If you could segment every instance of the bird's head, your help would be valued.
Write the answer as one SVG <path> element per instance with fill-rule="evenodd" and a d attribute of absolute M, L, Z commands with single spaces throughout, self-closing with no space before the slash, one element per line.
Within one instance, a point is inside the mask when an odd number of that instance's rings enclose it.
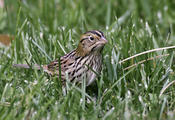
<path fill-rule="evenodd" d="M 95 30 L 91 30 L 93 31 L 89 31 L 85 33 L 81 36 L 80 41 L 76 50 L 77 54 L 81 56 L 84 56 L 89 54 L 93 52 L 96 53 L 100 53 L 102 50 L 104 46 L 108 41 L 106 39 L 104 35 L 101 31 Z"/>

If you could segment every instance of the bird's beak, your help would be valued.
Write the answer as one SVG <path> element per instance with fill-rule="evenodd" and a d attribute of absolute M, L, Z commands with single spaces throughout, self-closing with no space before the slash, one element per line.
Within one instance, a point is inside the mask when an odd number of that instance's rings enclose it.
<path fill-rule="evenodd" d="M 100 43 L 105 45 L 108 41 L 107 41 L 105 37 L 101 37 Z"/>

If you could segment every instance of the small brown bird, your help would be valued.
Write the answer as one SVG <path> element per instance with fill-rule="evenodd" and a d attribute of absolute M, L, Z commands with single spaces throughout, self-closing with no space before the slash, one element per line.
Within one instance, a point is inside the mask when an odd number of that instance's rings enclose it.
<path fill-rule="evenodd" d="M 101 31 L 95 30 L 91 31 L 89 31 L 85 33 L 81 36 L 80 41 L 77 48 L 69 53 L 67 54 L 66 54 L 60 58 L 61 68 L 61 78 L 63 82 L 66 80 L 66 76 L 68 76 L 68 79 L 72 82 L 82 82 L 83 77 L 85 77 L 87 86 L 94 82 L 96 75 L 94 72 L 95 71 L 96 73 L 100 73 L 102 68 L 102 53 L 101 53 L 105 44 L 107 43 L 107 41 L 104 35 Z M 44 71 L 51 75 L 59 75 L 59 65 L 58 60 L 56 60 L 47 65 L 43 65 L 41 66 Z M 18 67 L 27 68 L 31 68 L 27 65 L 23 64 L 14 64 L 14 66 Z M 39 65 L 35 65 L 34 68 L 39 69 L 40 69 L 40 66 Z M 92 70 L 90 69 L 88 68 L 92 68 Z"/>

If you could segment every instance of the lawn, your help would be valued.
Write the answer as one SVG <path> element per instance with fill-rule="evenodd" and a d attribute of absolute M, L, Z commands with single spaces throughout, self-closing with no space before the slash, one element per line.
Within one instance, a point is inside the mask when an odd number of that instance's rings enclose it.
<path fill-rule="evenodd" d="M 171 0 L 87 0 L 18 0 L 4 0 L 4 5 L 0 6 L 0 34 L 12 36 L 11 45 L 7 46 L 1 45 L 0 48 L 0 119 L 4 120 L 21 119 L 49 119 L 87 119 L 91 120 L 98 119 L 106 120 L 117 119 L 122 119 L 126 120 L 131 119 L 168 119 L 173 120 L 175 117 L 175 68 L 174 49 L 167 48 L 160 50 L 161 48 L 175 45 L 175 1 Z M 103 54 L 103 69 L 95 84 L 87 87 L 83 84 L 78 86 L 67 82 L 64 89 L 57 77 L 50 77 L 41 70 L 14 68 L 12 64 L 28 64 L 32 65 L 37 64 L 41 65 L 50 63 L 52 61 L 77 47 L 81 34 L 89 30 L 102 30 L 103 31 L 109 43 L 104 47 Z M 142 52 L 146 52 L 141 55 L 134 57 L 123 62 L 122 60 Z M 156 49 L 150 53 L 145 51 Z"/>

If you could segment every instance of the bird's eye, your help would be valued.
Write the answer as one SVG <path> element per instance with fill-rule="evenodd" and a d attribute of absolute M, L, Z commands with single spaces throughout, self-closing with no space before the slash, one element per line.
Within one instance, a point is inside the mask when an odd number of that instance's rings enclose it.
<path fill-rule="evenodd" d="M 94 40 L 95 39 L 91 36 L 90 35 L 90 40 Z"/>

